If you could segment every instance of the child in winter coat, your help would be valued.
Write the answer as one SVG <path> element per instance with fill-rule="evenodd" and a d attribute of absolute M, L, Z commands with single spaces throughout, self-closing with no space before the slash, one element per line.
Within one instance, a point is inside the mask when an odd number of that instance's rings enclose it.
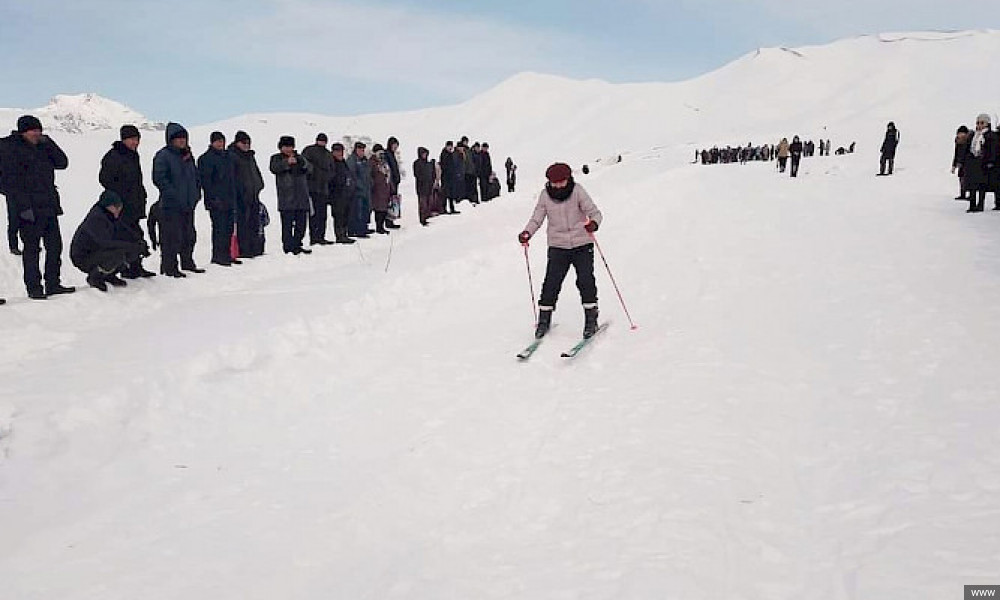
<path fill-rule="evenodd" d="M 548 262 L 540 299 L 536 338 L 541 338 L 548 332 L 561 287 L 571 265 L 575 268 L 585 315 L 584 338 L 592 337 L 597 332 L 598 310 L 597 288 L 594 273 L 594 253 L 593 234 L 602 222 L 602 214 L 582 185 L 573 180 L 571 168 L 563 163 L 555 163 L 546 170 L 547 185 L 540 195 L 532 216 L 518 237 L 520 243 L 525 246 L 547 218 Z"/>

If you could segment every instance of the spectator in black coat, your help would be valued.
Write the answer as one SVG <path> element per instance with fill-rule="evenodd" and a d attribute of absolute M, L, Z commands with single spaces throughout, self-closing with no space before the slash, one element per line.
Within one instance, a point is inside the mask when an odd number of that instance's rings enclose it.
<path fill-rule="evenodd" d="M 967 188 L 965 182 L 965 175 L 964 162 L 967 154 L 970 137 L 970 132 L 966 125 L 961 125 L 957 131 L 955 141 L 955 148 L 951 172 L 959 177 L 960 191 L 960 195 L 954 200 L 967 200 Z"/>
<path fill-rule="evenodd" d="M 879 176 L 893 175 L 894 161 L 900 138 L 899 133 L 893 121 L 888 124 L 884 140 L 881 149 L 880 169 Z"/>
<path fill-rule="evenodd" d="M 68 158 L 55 142 L 42 133 L 42 123 L 34 116 L 24 115 L 18 119 L 16 131 L 0 141 L 0 180 L 8 202 L 13 203 L 17 221 L 17 228 L 24 246 L 22 258 L 25 284 L 29 297 L 33 299 L 44 299 L 49 296 L 74 292 L 74 288 L 62 285 L 60 272 L 63 243 L 57 217 L 63 214 L 59 196 L 55 183 L 55 171 L 68 168 Z M 44 282 L 46 288 L 42 288 L 43 274 L 39 265 L 42 243 L 45 247 Z"/>
<path fill-rule="evenodd" d="M 1000 162 L 1000 142 L 996 133 L 991 130 L 991 118 L 985 113 L 977 116 L 975 131 L 969 142 L 963 162 L 967 188 L 970 192 L 970 205 L 967 212 L 983 212 L 987 191 L 996 190 L 997 179 L 1000 175 L 997 169 Z M 1000 205 L 995 198 L 995 210 L 1000 210 Z"/>
<path fill-rule="evenodd" d="M 195 208 L 201 197 L 201 184 L 194 157 L 188 142 L 189 137 L 186 129 L 178 123 L 168 123 L 165 133 L 166 145 L 154 155 L 152 179 L 160 194 L 160 211 L 161 273 L 172 277 L 181 278 L 186 276 L 181 270 L 197 273 L 205 273 L 204 269 L 198 268 L 194 261 L 193 254 L 196 243 Z"/>
<path fill-rule="evenodd" d="M 442 192 L 446 201 L 445 214 L 459 214 L 459 211 L 455 210 L 455 202 L 461 198 L 461 190 L 464 183 L 464 167 L 458 159 L 453 142 L 448 140 L 439 157 L 439 164 L 442 172 L 441 176 Z"/>
<path fill-rule="evenodd" d="M 480 190 L 480 196 L 483 201 L 488 201 L 493 198 L 489 192 L 490 186 L 490 177 L 494 174 L 490 152 L 489 144 L 485 142 L 480 146 L 478 165 L 478 175 Z"/>
<path fill-rule="evenodd" d="M 128 268 L 142 255 L 149 253 L 144 241 L 137 241 L 129 224 L 124 221 L 123 200 L 114 191 L 105 190 L 98 201 L 91 209 L 74 234 L 70 248 L 70 257 L 73 264 L 87 275 L 87 284 L 101 291 L 107 291 L 107 283 L 120 288 L 127 284 L 116 275 Z"/>
<path fill-rule="evenodd" d="M 144 185 L 140 159 L 137 149 L 141 138 L 139 130 L 134 125 L 123 125 L 120 130 L 120 141 L 115 142 L 102 159 L 99 180 L 105 189 L 115 192 L 124 201 L 121 222 L 132 232 L 135 241 L 144 242 L 144 234 L 140 221 L 146 217 L 147 192 Z M 123 272 L 124 278 L 133 279 L 141 277 L 152 277 L 156 274 L 144 269 L 140 257 Z"/>
<path fill-rule="evenodd" d="M 516 185 L 516 173 L 517 167 L 510 156 L 508 157 L 505 164 L 506 172 L 506 181 L 509 193 L 514 193 Z"/>
<path fill-rule="evenodd" d="M 324 133 L 317 134 L 316 143 L 303 149 L 302 155 L 308 162 L 311 167 L 307 180 L 310 197 L 312 201 L 312 211 L 309 218 L 309 229 L 310 245 L 328 245 L 334 243 L 326 239 L 327 221 L 327 213 L 330 202 L 329 193 L 330 181 L 334 168 L 332 155 L 326 147 L 329 137 Z"/>
<path fill-rule="evenodd" d="M 345 156 L 345 146 L 340 143 L 334 143 L 331 150 L 333 165 L 332 173 L 329 184 L 329 196 L 332 202 L 335 237 L 336 244 L 352 244 L 356 241 L 348 236 L 348 226 L 350 219 L 351 204 L 354 197 L 354 183 Z"/>
<path fill-rule="evenodd" d="M 790 176 L 794 178 L 797 177 L 800 163 L 803 153 L 803 145 L 798 136 L 795 136 L 792 143 L 790 144 L 789 149 L 791 160 Z"/>
<path fill-rule="evenodd" d="M 278 207 L 282 224 L 282 243 L 284 252 L 296 255 L 303 254 L 310 254 L 311 250 L 302 246 L 307 226 L 307 220 L 310 213 L 310 201 L 307 177 L 311 168 L 307 160 L 295 151 L 295 139 L 290 136 L 282 136 L 278 144 L 279 152 L 270 157 L 270 171 L 275 175 L 278 200 Z"/>
<path fill-rule="evenodd" d="M 240 258 L 252 258 L 264 254 L 264 239 L 260 232 L 262 228 L 260 194 L 265 186 L 263 178 L 255 157 L 255 151 L 251 149 L 252 142 L 250 136 L 245 131 L 237 131 L 234 141 L 229 147 L 229 151 L 234 160 L 236 173 L 236 227 Z"/>
<path fill-rule="evenodd" d="M 221 132 L 215 131 L 210 136 L 211 146 L 198 159 L 197 166 L 204 193 L 205 207 L 209 211 L 212 225 L 212 263 L 226 267 L 242 263 L 237 259 L 233 259 L 231 249 L 236 217 L 237 194 L 236 163 L 234 158 L 226 149 L 226 138 Z"/>
<path fill-rule="evenodd" d="M 418 150 L 418 158 L 413 164 L 413 172 L 418 200 L 419 214 L 420 224 L 426 226 L 430 215 L 430 208 L 431 198 L 433 194 L 436 177 L 436 173 L 435 164 L 429 160 L 429 150 L 421 146 Z"/>

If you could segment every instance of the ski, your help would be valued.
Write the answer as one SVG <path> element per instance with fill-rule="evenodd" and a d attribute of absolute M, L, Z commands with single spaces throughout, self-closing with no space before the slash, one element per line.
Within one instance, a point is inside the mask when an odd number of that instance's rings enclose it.
<path fill-rule="evenodd" d="M 544 339 L 544 337 L 535 339 L 532 343 L 519 353 L 517 354 L 517 358 L 521 361 L 526 361 L 532 356 L 539 347 Z M 555 325 L 552 325 L 546 335 L 555 329 Z"/>
<path fill-rule="evenodd" d="M 567 351 L 563 352 L 561 355 L 562 358 L 572 358 L 576 356 L 585 348 L 602 332 L 607 329 L 610 323 L 604 323 L 599 326 L 594 335 L 589 338 L 582 338 L 577 344 Z"/>

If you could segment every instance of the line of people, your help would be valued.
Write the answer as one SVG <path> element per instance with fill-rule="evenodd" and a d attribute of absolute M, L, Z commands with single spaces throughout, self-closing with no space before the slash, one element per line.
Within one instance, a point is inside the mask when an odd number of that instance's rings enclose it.
<path fill-rule="evenodd" d="M 147 209 L 147 194 L 138 150 L 142 135 L 134 125 L 124 125 L 117 140 L 102 159 L 98 179 L 104 190 L 73 235 L 69 254 L 72 263 L 87 275 L 87 284 L 99 290 L 128 285 L 125 280 L 156 276 L 142 264 L 159 247 L 160 274 L 176 278 L 206 271 L 193 261 L 196 242 L 195 209 L 202 198 L 211 220 L 212 263 L 226 268 L 264 254 L 269 214 L 259 197 L 266 186 L 248 133 L 239 130 L 228 147 L 223 132 L 212 132 L 208 149 L 195 160 L 186 128 L 171 122 L 165 128 L 165 144 L 152 159 L 152 179 L 160 198 Z M 303 244 L 308 233 L 309 245 L 352 244 L 373 234 L 390 234 L 400 216 L 399 140 L 391 136 L 385 147 L 376 143 L 369 154 L 365 142 L 356 142 L 349 157 L 343 144 L 335 143 L 327 149 L 329 138 L 322 133 L 299 154 L 293 137 L 282 135 L 267 165 L 275 180 L 282 235 L 282 251 L 296 256 L 313 252 Z M 76 290 L 61 283 L 62 238 L 58 217 L 63 214 L 54 171 L 68 169 L 68 156 L 44 133 L 40 120 L 26 114 L 17 121 L 17 129 L 0 141 L 0 192 L 7 197 L 8 236 L 11 252 L 22 257 L 25 284 L 29 298 L 40 300 Z M 439 214 L 458 214 L 453 205 L 465 199 L 475 204 L 500 196 L 500 185 L 493 170 L 488 143 L 469 146 L 467 136 L 456 146 L 448 141 L 439 161 L 431 160 L 427 148 L 419 148 L 413 168 L 420 224 Z M 514 191 L 517 165 L 507 158 L 508 191 Z M 332 215 L 334 240 L 327 240 L 327 222 Z M 42 247 L 45 251 L 44 271 L 39 265 Z M 140 221 L 147 219 L 148 243 Z"/>
<path fill-rule="evenodd" d="M 767 144 L 754 146 L 751 142 L 744 146 L 738 146 L 714 147 L 710 149 L 696 150 L 694 162 L 705 165 L 712 164 L 725 164 L 755 162 L 766 162 L 780 158 L 781 144 Z M 815 155 L 817 144 L 811 141 L 802 143 L 802 156 L 810 157 Z M 819 156 L 830 156 L 832 145 L 830 140 L 820 140 L 819 145 Z M 854 144 L 852 143 L 850 152 L 853 152 Z M 783 143 L 788 144 L 787 139 Z M 846 149 L 845 151 L 839 154 L 847 153 Z"/>
<path fill-rule="evenodd" d="M 1000 123 L 996 131 L 992 128 L 991 117 L 984 113 L 976 118 L 974 131 L 963 125 L 957 129 L 955 141 L 955 150 L 952 165 L 952 173 L 958 175 L 960 192 L 954 200 L 969 200 L 969 207 L 967 213 L 983 212 L 985 208 L 985 200 L 988 193 L 994 192 L 994 211 L 1000 211 Z"/>

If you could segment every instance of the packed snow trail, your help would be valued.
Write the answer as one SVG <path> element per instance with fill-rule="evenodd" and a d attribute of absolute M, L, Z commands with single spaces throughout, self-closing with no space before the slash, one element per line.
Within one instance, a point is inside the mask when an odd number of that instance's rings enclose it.
<path fill-rule="evenodd" d="M 160 278 L 101 295 L 87 291 L 39 305 L 16 299 L 4 309 L 0 452 L 0 578 L 11 598 L 491 598 L 810 597 L 848 599 L 914 594 L 941 597 L 996 574 L 1000 542 L 991 532 L 1000 511 L 994 340 L 1000 339 L 1000 259 L 993 249 L 1000 215 L 968 215 L 950 197 L 952 179 L 923 162 L 900 160 L 894 178 L 873 178 L 869 156 L 805 160 L 799 180 L 777 176 L 770 165 L 674 168 L 670 158 L 628 161 L 583 180 L 606 215 L 601 238 L 642 329 L 613 328 L 571 364 L 542 350 L 524 365 L 509 355 L 532 331 L 524 306 L 522 249 L 512 240 L 532 207 L 535 189 L 524 181 L 522 192 L 420 229 L 412 223 L 398 236 L 391 272 L 382 271 L 388 240 L 365 243 L 366 263 L 353 248 L 332 247 L 298 259 L 273 254 L 240 267 L 175 282 Z M 570 275 L 545 349 L 573 343 L 584 323 Z M 603 317 L 619 317 L 609 281 L 599 273 Z M 543 248 L 531 249 L 535 270 L 544 264 Z"/>

